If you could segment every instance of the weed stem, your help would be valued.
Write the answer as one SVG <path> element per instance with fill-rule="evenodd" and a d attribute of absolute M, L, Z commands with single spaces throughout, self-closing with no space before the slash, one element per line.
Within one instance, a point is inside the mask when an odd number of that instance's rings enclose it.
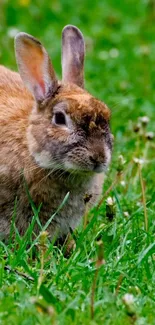
<path fill-rule="evenodd" d="M 139 173 L 140 181 L 142 192 L 142 198 L 144 210 L 144 215 L 145 229 L 147 233 L 148 230 L 148 218 L 146 204 L 145 188 L 144 181 L 142 177 L 141 165 L 139 163 L 138 165 L 138 169 Z"/>

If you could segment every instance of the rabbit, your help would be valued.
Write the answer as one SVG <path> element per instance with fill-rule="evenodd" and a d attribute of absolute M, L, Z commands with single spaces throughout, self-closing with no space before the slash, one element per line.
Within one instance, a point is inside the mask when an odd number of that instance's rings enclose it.
<path fill-rule="evenodd" d="M 39 218 L 43 226 L 55 212 L 62 202 L 67 193 L 69 193 L 67 201 L 54 217 L 47 229 L 51 239 L 57 234 L 58 239 L 65 238 L 70 232 L 78 226 L 79 222 L 85 211 L 85 197 L 90 196 L 89 207 L 96 203 L 101 195 L 105 172 L 109 165 L 111 159 L 112 145 L 112 136 L 109 124 L 110 112 L 107 106 L 84 89 L 84 68 L 85 46 L 83 35 L 77 27 L 68 24 L 62 31 L 62 82 L 58 81 L 51 61 L 45 49 L 39 41 L 31 35 L 21 32 L 15 37 L 15 51 L 19 74 L 1 66 L 0 71 L 0 234 L 8 239 L 13 214 L 15 214 L 15 223 L 20 235 L 24 234 L 32 219 L 33 215 L 29 194 L 36 207 L 40 207 Z M 35 225 L 35 232 L 39 233 L 39 226 Z M 28 196 L 26 188 L 30 191 Z"/>

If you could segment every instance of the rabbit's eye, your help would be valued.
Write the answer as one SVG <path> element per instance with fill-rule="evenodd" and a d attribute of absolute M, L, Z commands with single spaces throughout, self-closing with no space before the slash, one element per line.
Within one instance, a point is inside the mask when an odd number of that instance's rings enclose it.
<path fill-rule="evenodd" d="M 54 120 L 55 124 L 60 125 L 66 125 L 66 120 L 65 116 L 63 112 L 56 112 L 54 116 Z"/>

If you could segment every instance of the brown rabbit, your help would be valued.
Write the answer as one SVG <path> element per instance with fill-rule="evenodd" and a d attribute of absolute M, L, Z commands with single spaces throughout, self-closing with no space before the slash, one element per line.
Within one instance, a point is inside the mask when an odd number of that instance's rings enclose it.
<path fill-rule="evenodd" d="M 87 193 L 92 197 L 90 204 L 95 203 L 102 191 L 103 178 L 104 172 L 109 164 L 111 156 L 112 138 L 109 127 L 109 120 L 110 114 L 106 105 L 89 94 L 84 88 L 84 59 L 85 49 L 83 36 L 77 27 L 69 25 L 62 30 L 62 83 L 57 80 L 52 64 L 46 51 L 39 41 L 26 33 L 19 33 L 15 40 L 15 51 L 20 75 L 1 66 L 0 71 L 0 232 L 7 236 L 10 230 L 10 225 L 16 201 L 16 225 L 21 235 L 25 232 L 32 218 L 33 214 L 25 186 L 26 182 L 32 200 L 37 207 L 42 204 L 39 216 L 43 226 L 61 203 L 69 191 L 69 197 L 66 203 L 54 218 L 48 228 L 51 238 L 58 230 L 60 239 L 67 235 L 71 229 L 75 228 L 84 212 L 85 207 L 84 198 Z"/>

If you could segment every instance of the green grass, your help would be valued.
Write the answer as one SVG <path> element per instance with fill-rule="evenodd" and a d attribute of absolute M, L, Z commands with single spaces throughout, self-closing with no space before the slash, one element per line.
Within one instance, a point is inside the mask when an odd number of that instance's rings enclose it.
<path fill-rule="evenodd" d="M 55 247 L 48 240 L 45 234 L 33 241 L 32 236 L 34 222 L 38 220 L 38 210 L 35 209 L 34 217 L 31 224 L 24 237 L 20 237 L 12 221 L 12 229 L 8 246 L 1 243 L 0 248 L 1 253 L 0 270 L 0 324 L 18 325 L 61 324 L 86 324 L 126 325 L 130 324 L 143 325 L 155 325 L 155 220 L 154 216 L 155 206 L 155 174 L 154 170 L 155 156 L 155 142 L 147 140 L 147 132 L 154 132 L 155 118 L 154 108 L 155 102 L 155 46 L 154 38 L 155 32 L 155 6 L 153 0 L 97 1 L 81 1 L 16 0 L 1 2 L 0 21 L 0 57 L 1 63 L 11 68 L 16 68 L 13 46 L 13 36 L 17 30 L 28 32 L 41 39 L 49 53 L 59 76 L 61 76 L 60 59 L 60 37 L 63 26 L 68 23 L 77 25 L 82 31 L 85 36 L 87 44 L 86 70 L 86 87 L 92 94 L 105 101 L 111 109 L 112 115 L 111 126 L 115 138 L 112 163 L 104 185 L 105 199 L 99 209 L 95 208 L 89 213 L 89 223 L 85 230 L 82 223 L 75 234 L 76 242 L 76 249 L 69 259 L 64 258 L 61 250 Z M 138 133 L 133 131 L 141 116 L 148 116 L 150 121 L 146 127 L 141 127 Z M 112 207 L 106 203 L 107 197 L 111 197 L 113 202 Z"/>

